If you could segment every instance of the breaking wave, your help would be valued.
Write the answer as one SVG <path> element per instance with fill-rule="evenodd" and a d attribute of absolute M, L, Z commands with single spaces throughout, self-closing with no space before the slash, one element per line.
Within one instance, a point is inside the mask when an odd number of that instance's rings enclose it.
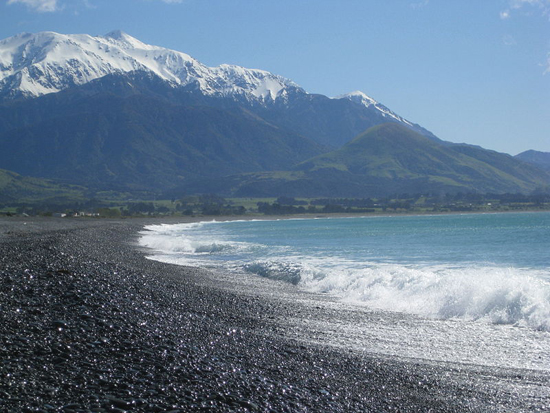
<path fill-rule="evenodd" d="M 425 317 L 444 319 L 461 319 L 519 326 L 550 332 L 550 280 L 547 269 L 533 269 L 474 263 L 449 264 L 417 263 L 403 265 L 395 263 L 361 261 L 331 255 L 330 253 L 305 255 L 290 247 L 270 246 L 258 243 L 237 241 L 214 225 L 203 222 L 190 224 L 148 226 L 141 234 L 140 244 L 155 251 L 151 259 L 184 265 L 216 266 L 229 270 L 237 270 L 296 285 L 313 292 L 336 295 L 343 300 L 381 310 L 414 314 Z"/>
<path fill-rule="evenodd" d="M 258 244 L 225 240 L 222 235 L 216 232 L 214 227 L 211 225 L 213 231 L 206 230 L 213 221 L 211 222 L 205 222 L 186 224 L 169 225 L 165 224 L 148 226 L 141 233 L 139 244 L 144 247 L 149 248 L 162 254 L 180 258 L 183 262 L 186 257 L 194 261 L 197 255 L 244 253 L 249 252 L 261 246 Z"/>
<path fill-rule="evenodd" d="M 347 301 L 386 311 L 410 313 L 422 316 L 445 319 L 483 320 L 496 324 L 508 324 L 533 328 L 539 330 L 550 331 L 550 283 L 543 279 L 544 274 L 537 271 L 512 268 L 483 267 L 448 268 L 443 266 L 419 267 L 374 263 L 360 268 L 351 268 L 346 265 L 325 265 L 317 259 L 315 263 L 307 263 L 307 259 L 302 258 L 299 264 L 286 261 L 258 261 L 244 266 L 245 270 L 265 277 L 297 284 L 313 292 L 334 294 Z"/>

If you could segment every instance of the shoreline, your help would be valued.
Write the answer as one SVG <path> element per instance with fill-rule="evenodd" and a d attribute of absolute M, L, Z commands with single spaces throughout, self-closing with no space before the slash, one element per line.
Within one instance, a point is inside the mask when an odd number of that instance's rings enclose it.
<path fill-rule="evenodd" d="M 27 411 L 100 412 L 141 411 L 145 412 L 180 411 L 321 411 L 334 412 L 365 411 L 529 411 L 532 407 L 547 408 L 549 400 L 534 400 L 526 395 L 509 395 L 481 385 L 474 375 L 499 374 L 512 381 L 516 371 L 491 373 L 480 367 L 468 372 L 465 366 L 381 357 L 371 353 L 333 348 L 307 339 L 308 330 L 295 332 L 296 338 L 290 338 L 286 322 L 289 318 L 320 319 L 334 317 L 329 307 L 305 305 L 318 297 L 269 280 L 261 280 L 265 292 L 242 291 L 243 286 L 228 276 L 221 282 L 209 270 L 165 264 L 147 259 L 136 242 L 144 225 L 193 222 L 184 218 L 163 218 L 112 220 L 89 220 L 49 218 L 0 218 L 0 336 L 4 337 L 0 349 L 0 409 L 12 412 Z"/>
<path fill-rule="evenodd" d="M 321 212 L 313 213 L 268 215 L 256 213 L 249 213 L 241 215 L 175 215 L 131 216 L 115 218 L 103 217 L 70 217 L 36 216 L 7 215 L 4 213 L 0 213 L 0 221 L 5 220 L 40 220 L 44 219 L 63 220 L 94 221 L 106 220 L 107 221 L 159 221 L 157 220 L 169 221 L 176 220 L 182 223 L 197 222 L 220 219 L 224 221 L 241 220 L 266 220 L 289 219 L 309 219 L 359 217 L 388 217 L 411 216 L 433 216 L 456 215 L 487 214 L 542 213 L 550 213 L 550 208 L 542 209 L 527 208 L 515 210 L 466 211 L 389 211 L 368 213 L 362 212 L 345 212 L 325 213 Z"/>

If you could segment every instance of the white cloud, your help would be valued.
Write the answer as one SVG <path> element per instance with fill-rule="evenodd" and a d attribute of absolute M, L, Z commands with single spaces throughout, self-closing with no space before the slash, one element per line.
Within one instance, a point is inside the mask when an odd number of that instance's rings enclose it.
<path fill-rule="evenodd" d="M 527 7 L 536 8 L 540 10 L 543 15 L 550 17 L 550 0 L 509 0 L 509 7 L 506 9 L 500 12 L 501 19 L 506 19 L 510 18 L 512 13 L 517 10 L 523 9 Z"/>
<path fill-rule="evenodd" d="M 37 12 L 54 12 L 62 10 L 67 8 L 59 4 L 64 0 L 7 0 L 7 4 L 24 4 L 30 9 Z M 65 6 L 66 6 L 72 9 L 77 7 L 82 6 L 87 9 L 93 9 L 97 7 L 91 3 L 91 0 L 80 0 L 78 5 L 74 4 L 76 2 L 66 2 Z M 144 0 L 147 1 L 160 1 L 167 4 L 174 4 L 183 3 L 184 0 Z M 430 0 L 424 0 L 426 3 Z"/>
<path fill-rule="evenodd" d="M 83 4 L 86 9 L 95 9 L 98 7 L 93 4 L 92 4 L 90 0 L 82 0 Z"/>
<path fill-rule="evenodd" d="M 29 8 L 35 11 L 40 12 L 53 12 L 58 10 L 57 0 L 8 0 L 8 4 L 13 4 L 18 3 L 25 4 Z"/>
<path fill-rule="evenodd" d="M 508 2 L 509 8 L 500 12 L 500 18 L 504 20 L 511 18 L 513 13 L 517 11 L 525 10 L 527 9 L 529 14 L 536 10 L 546 17 L 550 18 L 550 0 L 509 0 Z M 550 74 L 550 53 L 548 53 L 546 62 L 542 66 L 546 67 L 543 75 Z M 505 36 L 504 43 L 508 45 L 512 45 L 516 43 L 511 37 L 507 38 Z M 509 42 L 511 38 L 513 41 Z"/>
<path fill-rule="evenodd" d="M 416 2 L 410 4 L 413 9 L 417 9 L 422 8 L 428 6 L 430 0 L 423 0 L 419 1 Z"/>

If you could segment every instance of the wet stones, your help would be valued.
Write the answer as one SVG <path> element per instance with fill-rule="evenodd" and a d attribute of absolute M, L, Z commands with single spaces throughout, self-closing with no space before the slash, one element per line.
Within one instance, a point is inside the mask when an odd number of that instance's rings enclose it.
<path fill-rule="evenodd" d="M 284 338 L 283 329 L 276 321 L 284 314 L 298 314 L 302 310 L 291 303 L 266 302 L 220 289 L 197 269 L 176 267 L 146 260 L 130 243 L 141 225 L 132 222 L 93 221 L 64 223 L 68 228 L 56 227 L 58 221 L 44 221 L 41 230 L 0 242 L 0 412 L 184 412 L 325 411 L 338 412 L 389 411 L 390 407 L 398 411 L 460 411 L 455 389 L 446 389 L 435 381 L 430 387 L 412 385 L 425 375 L 388 361 L 381 362 L 313 345 L 304 345 Z"/>
<path fill-rule="evenodd" d="M 66 321 L 62 320 L 55 320 L 52 322 L 52 326 L 56 329 L 60 331 L 68 328 L 68 325 Z"/>

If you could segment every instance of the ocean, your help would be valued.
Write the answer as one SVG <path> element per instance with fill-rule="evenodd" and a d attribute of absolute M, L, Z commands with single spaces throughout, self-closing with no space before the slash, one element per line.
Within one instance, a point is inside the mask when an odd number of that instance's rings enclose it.
<path fill-rule="evenodd" d="M 534 370 L 550 373 L 550 212 L 512 213 L 403 216 L 386 216 L 206 222 L 147 226 L 141 234 L 140 245 L 149 249 L 149 258 L 169 263 L 210 268 L 215 272 L 253 280 L 268 278 L 309 294 L 313 305 L 330 305 L 343 314 L 359 314 L 364 322 L 345 322 L 345 315 L 336 321 L 311 319 L 306 328 L 316 331 L 323 344 L 367 351 L 386 356 Z M 303 320 L 287 319 L 289 334 L 302 328 Z"/>

